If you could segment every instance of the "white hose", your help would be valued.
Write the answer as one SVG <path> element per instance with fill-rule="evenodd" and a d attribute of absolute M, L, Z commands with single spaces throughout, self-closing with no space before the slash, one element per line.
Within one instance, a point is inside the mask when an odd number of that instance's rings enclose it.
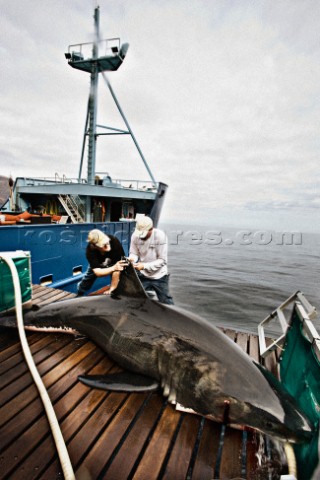
<path fill-rule="evenodd" d="M 292 446 L 289 442 L 284 443 L 284 448 L 287 459 L 288 469 L 288 473 L 290 473 L 286 476 L 281 476 L 281 480 L 296 480 L 297 478 L 297 465 L 294 450 Z"/>
<path fill-rule="evenodd" d="M 65 480 L 75 480 L 75 476 L 66 446 L 49 396 L 35 365 L 27 340 L 24 328 L 23 319 L 22 308 L 21 291 L 18 273 L 15 265 L 10 255 L 1 252 L 1 256 L 9 267 L 11 272 L 13 281 L 15 298 L 16 312 L 18 329 L 22 348 L 24 356 L 32 376 L 37 387 L 45 409 L 56 446 L 63 472 Z"/>

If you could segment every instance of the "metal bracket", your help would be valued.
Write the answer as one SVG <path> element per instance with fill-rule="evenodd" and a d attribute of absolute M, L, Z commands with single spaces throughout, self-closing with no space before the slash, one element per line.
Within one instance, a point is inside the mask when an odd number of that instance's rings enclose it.
<path fill-rule="evenodd" d="M 312 337 L 316 339 L 319 338 L 316 330 L 310 320 L 315 318 L 317 315 L 316 309 L 308 301 L 302 293 L 299 291 L 292 295 L 258 325 L 259 345 L 260 355 L 264 358 L 268 355 L 275 349 L 283 345 L 290 322 L 286 318 L 283 310 L 293 304 L 293 308 L 296 308 L 299 315 L 307 330 L 311 329 L 310 333 Z M 278 319 L 282 331 L 281 335 L 268 346 L 266 344 L 266 338 L 264 328 L 267 325 L 274 319 Z"/>
<path fill-rule="evenodd" d="M 302 331 L 304 335 L 309 341 L 312 345 L 314 353 L 320 363 L 320 336 L 312 321 L 310 319 L 310 314 L 308 314 L 302 305 L 297 303 L 296 310 L 302 324 Z"/>

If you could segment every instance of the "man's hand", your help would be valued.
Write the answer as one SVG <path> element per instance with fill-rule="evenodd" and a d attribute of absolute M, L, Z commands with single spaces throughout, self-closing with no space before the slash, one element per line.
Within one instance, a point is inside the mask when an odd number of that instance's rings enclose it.
<path fill-rule="evenodd" d="M 140 270 L 139 271 L 144 269 L 144 264 L 140 262 L 138 263 L 133 264 L 133 265 L 136 270 Z"/>
<path fill-rule="evenodd" d="M 113 268 L 114 268 L 114 272 L 117 271 L 123 271 L 126 266 L 127 266 L 127 262 L 124 260 L 120 260 L 122 261 L 119 261 L 115 264 Z"/>

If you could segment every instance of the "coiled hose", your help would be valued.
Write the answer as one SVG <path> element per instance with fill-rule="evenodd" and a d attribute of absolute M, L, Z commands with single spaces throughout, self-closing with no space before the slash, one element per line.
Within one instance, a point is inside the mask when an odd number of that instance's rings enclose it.
<path fill-rule="evenodd" d="M 10 255 L 1 252 L 1 256 L 8 266 L 11 272 L 14 288 L 17 323 L 21 345 L 26 362 L 35 383 L 37 387 L 46 412 L 49 423 L 56 446 L 62 469 L 65 480 L 75 480 L 75 476 L 69 456 L 60 428 L 59 424 L 50 399 L 46 389 L 39 374 L 33 359 L 27 340 L 23 322 L 21 288 L 18 273 L 15 265 Z"/>

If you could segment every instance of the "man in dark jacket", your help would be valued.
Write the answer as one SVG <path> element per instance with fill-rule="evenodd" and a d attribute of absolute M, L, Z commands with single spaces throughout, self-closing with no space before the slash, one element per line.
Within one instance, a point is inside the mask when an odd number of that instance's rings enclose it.
<path fill-rule="evenodd" d="M 88 237 L 88 244 L 86 250 L 86 255 L 89 265 L 87 270 L 82 280 L 78 284 L 78 292 L 77 296 L 81 296 L 92 287 L 97 277 L 112 275 L 110 288 L 107 293 L 111 293 L 117 286 L 120 278 L 120 273 L 124 268 L 127 262 L 121 261 L 121 257 L 124 256 L 124 251 L 120 242 L 116 237 L 109 235 L 108 236 L 98 229 L 94 229 L 89 232 Z"/>

